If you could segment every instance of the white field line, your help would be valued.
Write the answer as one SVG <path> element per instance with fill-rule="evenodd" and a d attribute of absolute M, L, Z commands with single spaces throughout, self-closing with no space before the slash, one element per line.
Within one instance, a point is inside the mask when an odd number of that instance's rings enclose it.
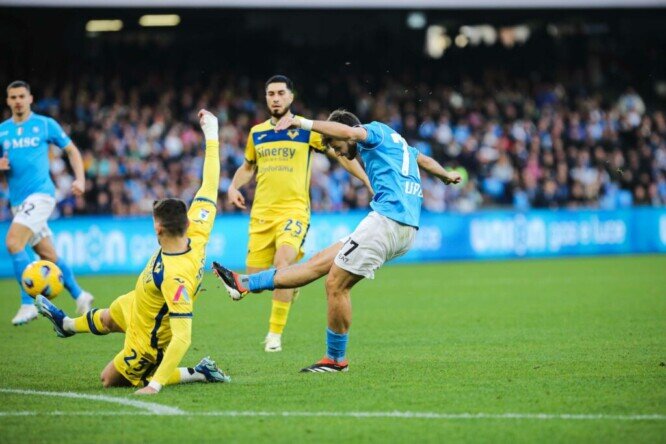
<path fill-rule="evenodd" d="M 122 398 L 103 395 L 98 395 L 84 394 L 72 392 L 58 392 L 0 388 L 0 393 L 18 394 L 32 396 L 45 396 L 66 398 L 81 399 L 117 404 L 127 407 L 133 407 L 155 415 L 175 415 L 184 414 L 185 412 L 175 407 L 170 407 L 155 403 L 142 401 L 135 399 Z M 135 414 L 138 412 L 131 412 Z"/>
<path fill-rule="evenodd" d="M 95 395 L 70 392 L 58 392 L 0 388 L 0 393 L 17 394 L 31 396 L 45 396 L 87 400 L 118 404 L 125 407 L 132 407 L 140 410 L 100 411 L 52 411 L 48 412 L 32 411 L 0 411 L 0 417 L 59 416 L 149 416 L 158 415 L 200 417 L 325 417 L 352 418 L 389 418 L 412 419 L 459 420 L 562 420 L 566 421 L 577 420 L 648 421 L 666 421 L 666 414 L 572 414 L 526 413 L 449 413 L 396 411 L 382 412 L 373 412 L 281 411 L 205 411 L 187 412 L 175 407 L 164 406 L 160 404 L 132 399 L 100 395 Z"/>
<path fill-rule="evenodd" d="M 327 417 L 368 419 L 372 418 L 452 420 L 528 420 L 597 421 L 601 420 L 620 421 L 666 421 L 666 415 L 654 414 L 632 415 L 586 414 L 556 414 L 534 413 L 508 413 L 500 414 L 478 413 L 445 413 L 423 412 L 324 412 L 287 411 L 281 412 L 249 411 L 219 411 L 197 412 L 167 413 L 157 413 L 146 410 L 141 411 L 53 411 L 49 412 L 27 411 L 0 412 L 0 419 L 5 417 L 62 416 L 85 416 L 102 417 L 125 416 L 145 416 L 168 415 L 188 417 L 282 417 Z"/>

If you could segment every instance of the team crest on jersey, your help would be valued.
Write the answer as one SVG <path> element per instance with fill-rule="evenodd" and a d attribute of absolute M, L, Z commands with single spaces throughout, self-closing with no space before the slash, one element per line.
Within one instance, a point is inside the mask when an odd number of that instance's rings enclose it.
<path fill-rule="evenodd" d="M 17 130 L 17 135 L 20 136 L 23 134 L 23 127 L 18 127 Z"/>
<path fill-rule="evenodd" d="M 39 133 L 40 129 L 39 131 L 39 127 L 35 126 L 32 128 L 34 133 Z"/>
<path fill-rule="evenodd" d="M 178 303 L 181 301 L 189 303 L 190 299 L 187 291 L 184 285 L 182 283 L 178 288 L 174 296 L 173 301 L 174 303 Z M 175 280 L 179 281 L 179 278 Z"/>
<path fill-rule="evenodd" d="M 295 130 L 290 130 L 288 131 L 288 135 L 292 140 L 296 138 L 299 134 L 299 130 L 297 130 L 293 129 Z"/>
<path fill-rule="evenodd" d="M 200 219 L 205 220 L 203 221 L 207 220 L 210 213 L 210 211 L 206 209 L 201 209 L 200 212 Z"/>

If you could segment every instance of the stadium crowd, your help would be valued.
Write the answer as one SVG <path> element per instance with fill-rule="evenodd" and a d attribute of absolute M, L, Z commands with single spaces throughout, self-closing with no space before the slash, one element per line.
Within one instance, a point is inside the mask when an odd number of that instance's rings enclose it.
<path fill-rule="evenodd" d="M 401 76 L 376 78 L 351 75 L 337 79 L 336 88 L 344 89 L 349 106 L 363 121 L 380 120 L 390 125 L 418 149 L 463 174 L 464 183 L 450 188 L 429 177 L 423 177 L 424 207 L 427 211 L 472 211 L 482 207 L 497 206 L 517 208 L 620 208 L 635 205 L 666 205 L 666 117 L 663 111 L 650 111 L 640 96 L 630 88 L 611 96 L 573 82 L 517 81 L 488 73 L 483 82 L 463 81 L 455 88 L 445 84 L 399 81 Z M 125 215 L 150 214 L 153 201 L 168 195 L 190 200 L 198 186 L 203 160 L 202 137 L 196 126 L 196 112 L 204 106 L 217 114 L 221 125 L 222 173 L 219 202 L 221 212 L 238 211 L 226 202 L 226 191 L 235 170 L 243 162 L 245 141 L 251 126 L 268 118 L 261 80 L 233 77 L 178 88 L 170 76 L 156 73 L 133 86 L 124 85 L 118 80 L 83 78 L 74 83 L 62 85 L 35 85 L 34 111 L 52 116 L 61 123 L 83 153 L 87 179 L 86 196 L 77 198 L 68 193 L 72 179 L 64 155 L 53 147 L 51 169 L 57 189 L 57 215 L 104 214 Z M 371 196 L 355 179 L 351 181 L 347 172 L 323 155 L 313 157 L 311 193 L 313 211 L 340 211 L 368 207 Z M 326 95 L 326 84 L 319 84 L 311 98 L 297 96 L 293 109 L 300 114 L 324 119 L 335 104 L 318 98 Z M 0 177 L 0 220 L 10 220 L 6 181 Z M 247 200 L 252 203 L 253 185 L 243 190 Z M 3 120 L 10 117 L 7 109 L 3 110 Z"/>

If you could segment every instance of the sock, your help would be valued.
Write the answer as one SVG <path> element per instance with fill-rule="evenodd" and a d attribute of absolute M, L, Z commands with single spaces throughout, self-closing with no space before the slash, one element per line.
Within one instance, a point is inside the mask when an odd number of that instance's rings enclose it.
<path fill-rule="evenodd" d="M 195 371 L 194 368 L 186 368 L 182 367 L 174 370 L 173 372 L 167 381 L 165 385 L 172 385 L 181 383 L 202 382 L 206 382 L 206 379 L 204 375 Z"/>
<path fill-rule="evenodd" d="M 274 279 L 277 269 L 272 269 L 245 276 L 247 280 L 248 289 L 252 292 L 259 292 L 265 290 L 274 290 Z"/>
<path fill-rule="evenodd" d="M 78 284 L 71 269 L 64 260 L 58 259 L 56 265 L 61 269 L 63 277 L 64 283 L 65 288 L 70 292 L 74 299 L 78 298 L 82 292 L 81 288 Z"/>
<path fill-rule="evenodd" d="M 272 306 L 271 313 L 269 321 L 269 332 L 276 334 L 282 334 L 287 321 L 288 316 L 291 304 L 291 302 L 285 302 L 277 300 L 272 300 Z"/>
<path fill-rule="evenodd" d="M 102 310 L 98 309 L 93 309 L 84 315 L 73 319 L 68 318 L 67 317 L 63 323 L 63 327 L 69 331 L 77 333 L 92 333 L 96 335 L 105 335 L 111 332 L 103 325 L 101 318 Z M 71 319 L 68 323 L 67 319 Z M 71 331 L 69 328 L 71 325 Z"/>
<path fill-rule="evenodd" d="M 17 253 L 11 254 L 14 271 L 14 273 L 20 288 L 21 300 L 21 304 L 27 304 L 32 305 L 34 302 L 33 298 L 26 293 L 23 288 L 22 283 L 22 274 L 25 269 L 30 263 L 30 258 L 28 254 L 25 250 L 23 250 Z"/>
<path fill-rule="evenodd" d="M 329 328 L 327 328 L 326 342 L 327 344 L 327 357 L 337 362 L 340 362 L 344 360 L 346 354 L 346 350 L 348 339 L 348 333 L 339 334 L 334 332 Z"/>

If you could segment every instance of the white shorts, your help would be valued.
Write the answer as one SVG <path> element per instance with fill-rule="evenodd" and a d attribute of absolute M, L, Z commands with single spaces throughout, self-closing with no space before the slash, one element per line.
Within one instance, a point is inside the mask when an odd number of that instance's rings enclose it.
<path fill-rule="evenodd" d="M 373 279 L 375 270 L 379 269 L 385 262 L 405 254 L 411 247 L 416 236 L 417 228 L 401 224 L 374 211 L 364 218 L 351 235 L 340 240 L 345 243 L 338 253 L 334 261 L 337 266 L 351 273 Z"/>
<path fill-rule="evenodd" d="M 52 235 L 51 231 L 47 224 L 47 222 L 55 207 L 56 203 L 55 199 L 51 196 L 46 194 L 36 193 L 28 196 L 21 205 L 12 208 L 12 212 L 14 216 L 12 223 L 16 223 L 27 227 L 34 233 L 29 242 L 30 246 L 36 245 L 43 239 Z"/>

